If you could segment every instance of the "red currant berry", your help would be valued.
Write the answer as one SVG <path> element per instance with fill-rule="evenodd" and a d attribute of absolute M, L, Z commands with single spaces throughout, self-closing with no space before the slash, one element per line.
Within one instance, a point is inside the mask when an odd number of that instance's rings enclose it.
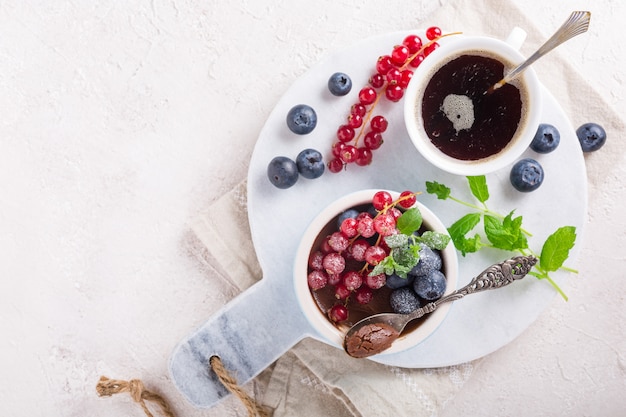
<path fill-rule="evenodd" d="M 341 233 L 343 233 L 346 237 L 350 238 L 355 237 L 358 235 L 357 226 L 358 223 L 356 219 L 350 217 L 343 220 L 340 226 Z"/>
<path fill-rule="evenodd" d="M 312 252 L 309 257 L 308 264 L 312 269 L 321 270 L 323 267 L 322 262 L 324 255 L 320 250 L 319 250 Z"/>
<path fill-rule="evenodd" d="M 402 98 L 404 94 L 404 89 L 399 85 L 388 85 L 385 90 L 385 95 L 387 99 L 393 102 L 397 102 L 402 99 Z"/>
<path fill-rule="evenodd" d="M 367 263 L 374 266 L 381 262 L 387 256 L 387 252 L 381 246 L 375 245 L 376 246 L 371 246 L 366 250 L 365 255 L 365 259 Z"/>
<path fill-rule="evenodd" d="M 328 164 L 328 168 L 331 173 L 337 173 L 341 172 L 344 168 L 344 163 L 339 158 L 335 158 L 331 160 L 330 160 Z"/>
<path fill-rule="evenodd" d="M 373 219 L 370 217 L 364 217 L 358 220 L 357 230 L 362 237 L 367 238 L 371 237 L 376 233 L 374 227 L 373 223 Z"/>
<path fill-rule="evenodd" d="M 328 239 L 324 239 L 320 245 L 320 251 L 325 255 L 331 253 L 333 253 L 333 249 L 329 246 L 328 241 Z"/>
<path fill-rule="evenodd" d="M 426 31 L 426 35 L 427 39 L 432 40 L 441 36 L 442 32 L 440 28 L 435 26 L 431 27 L 429 27 Z"/>
<path fill-rule="evenodd" d="M 351 292 L 343 283 L 342 281 L 335 286 L 335 298 L 339 300 L 344 300 L 348 298 L 350 296 Z"/>
<path fill-rule="evenodd" d="M 398 45 L 393 48 L 391 55 L 391 61 L 395 66 L 399 66 L 403 65 L 406 61 L 409 55 L 409 50 L 407 46 L 403 45 Z"/>
<path fill-rule="evenodd" d="M 409 208 L 413 206 L 416 202 L 416 194 L 410 191 L 403 191 L 400 195 L 398 203 L 401 207 L 405 208 Z"/>
<path fill-rule="evenodd" d="M 345 268 L 345 260 L 341 254 L 333 252 L 326 255 L 323 259 L 323 266 L 325 270 L 328 274 L 338 274 L 342 273 Z"/>
<path fill-rule="evenodd" d="M 399 69 L 395 68 L 394 68 L 387 72 L 387 73 L 385 77 L 388 83 L 391 84 L 396 84 L 400 82 L 402 77 L 402 75 Z"/>
<path fill-rule="evenodd" d="M 342 274 L 327 274 L 328 276 L 328 285 L 336 286 L 336 285 L 340 283 L 342 278 Z"/>
<path fill-rule="evenodd" d="M 393 199 L 389 192 L 385 191 L 379 191 L 374 194 L 372 199 L 372 203 L 375 209 L 379 211 L 383 210 L 386 207 L 392 205 Z"/>
<path fill-rule="evenodd" d="M 308 285 L 311 290 L 315 291 L 323 288 L 327 285 L 328 281 L 328 276 L 325 272 L 318 270 L 314 270 L 308 274 L 307 279 Z"/>
<path fill-rule="evenodd" d="M 421 53 L 417 55 L 411 60 L 410 65 L 411 67 L 416 68 L 424 61 L 425 57 L 426 56 L 422 53 Z"/>
<path fill-rule="evenodd" d="M 341 153 L 345 147 L 346 146 L 348 146 L 345 143 L 341 142 L 334 142 L 332 146 L 332 155 L 338 158 L 341 156 Z"/>
<path fill-rule="evenodd" d="M 372 301 L 373 297 L 373 291 L 369 287 L 363 286 L 357 290 L 355 294 L 355 298 L 358 303 L 362 305 L 368 304 L 368 303 Z"/>
<path fill-rule="evenodd" d="M 380 115 L 377 115 L 372 118 L 370 122 L 370 126 L 372 131 L 378 133 L 382 133 L 386 130 L 388 126 L 388 122 L 386 118 Z"/>
<path fill-rule="evenodd" d="M 439 47 L 439 45 L 437 42 L 433 42 L 433 43 L 426 47 L 424 51 L 424 56 L 426 57 L 430 55 L 433 51 Z"/>
<path fill-rule="evenodd" d="M 383 138 L 381 134 L 377 132 L 370 131 L 365 135 L 364 140 L 364 145 L 368 148 L 372 150 L 373 150 L 379 149 L 383 142 Z"/>
<path fill-rule="evenodd" d="M 337 139 L 341 142 L 345 142 L 343 143 L 350 142 L 355 136 L 355 130 L 351 127 L 348 125 L 342 125 L 338 128 L 337 133 Z"/>
<path fill-rule="evenodd" d="M 386 75 L 388 71 L 392 69 L 394 66 L 389 55 L 383 55 L 378 58 L 376 65 L 376 69 L 378 73 L 382 75 Z"/>
<path fill-rule="evenodd" d="M 349 245 L 349 239 L 345 235 L 340 232 L 334 232 L 329 236 L 328 241 L 329 246 L 336 252 L 342 252 L 346 250 Z"/>
<path fill-rule="evenodd" d="M 348 115 L 348 126 L 354 129 L 358 128 L 362 125 L 363 121 L 363 120 L 362 116 L 353 114 Z"/>
<path fill-rule="evenodd" d="M 337 323 L 342 322 L 348 319 L 348 309 L 344 305 L 338 304 L 329 309 L 328 312 L 328 316 L 331 321 Z"/>
<path fill-rule="evenodd" d="M 383 86 L 385 81 L 385 77 L 381 74 L 379 73 L 375 73 L 377 74 L 372 75 L 369 80 L 369 83 L 372 87 L 377 89 Z"/>
<path fill-rule="evenodd" d="M 422 45 L 422 41 L 420 37 L 416 35 L 412 34 L 414 35 L 409 35 L 404 39 L 403 44 L 404 45 L 408 48 L 410 54 L 414 54 L 416 53 L 421 49 Z"/>
<path fill-rule="evenodd" d="M 399 82 L 397 83 L 403 88 L 407 88 L 408 85 L 413 76 L 413 72 L 414 71 L 406 69 L 408 70 L 403 70 L 401 74 L 401 78 Z"/>
<path fill-rule="evenodd" d="M 381 274 L 375 275 L 371 275 L 367 274 L 365 278 L 365 285 L 370 288 L 374 290 L 382 288 L 386 283 L 386 274 L 382 273 Z"/>
<path fill-rule="evenodd" d="M 367 112 L 367 110 L 365 106 L 359 103 L 356 103 L 351 106 L 350 114 L 357 115 L 363 117 L 364 117 Z"/>
<path fill-rule="evenodd" d="M 357 153 L 356 164 L 360 166 L 366 166 L 371 164 L 373 156 L 371 149 L 364 147 L 362 147 L 357 149 Z"/>
<path fill-rule="evenodd" d="M 396 221 L 394 217 L 391 213 L 386 212 L 386 213 L 378 215 L 374 220 L 374 229 L 383 237 L 391 235 L 396 233 Z"/>
<path fill-rule="evenodd" d="M 347 164 L 350 163 L 355 162 L 355 161 L 357 157 L 357 148 L 354 146 L 350 145 L 346 145 L 343 149 L 341 153 L 340 160 Z"/>
<path fill-rule="evenodd" d="M 391 213 L 396 221 L 396 223 L 398 219 L 403 213 L 396 207 L 394 207 L 389 210 L 389 213 Z"/>
<path fill-rule="evenodd" d="M 360 104 L 361 104 L 365 106 L 372 104 L 375 100 L 377 96 L 377 94 L 375 90 L 371 87 L 365 87 L 360 90 L 359 95 L 358 94 Z"/>
<path fill-rule="evenodd" d="M 365 261 L 365 251 L 371 246 L 368 241 L 363 238 L 360 238 L 355 241 L 352 244 L 348 249 L 351 257 L 356 261 L 361 262 Z"/>
<path fill-rule="evenodd" d="M 359 272 L 355 271 L 347 271 L 343 276 L 343 283 L 349 291 L 354 291 L 362 286 L 363 281 L 363 277 Z"/>

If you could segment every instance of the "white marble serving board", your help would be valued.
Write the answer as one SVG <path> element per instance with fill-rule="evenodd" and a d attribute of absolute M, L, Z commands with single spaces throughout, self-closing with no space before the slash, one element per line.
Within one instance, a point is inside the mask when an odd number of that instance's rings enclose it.
<path fill-rule="evenodd" d="M 299 341 L 307 337 L 319 338 L 299 309 L 293 286 L 293 262 L 300 239 L 311 220 L 330 202 L 350 192 L 368 188 L 425 191 L 424 182 L 435 180 L 451 187 L 454 195 L 472 202 L 465 178 L 445 173 L 432 166 L 417 153 L 410 141 L 402 120 L 402 103 L 379 102 L 378 111 L 390 120 L 384 144 L 374 155 L 373 163 L 367 167 L 349 166 L 347 171 L 337 174 L 327 173 L 317 180 L 300 179 L 291 189 L 280 190 L 270 184 L 266 176 L 267 165 L 274 156 L 282 155 L 294 158 L 304 148 L 316 148 L 328 157 L 337 127 L 343 123 L 360 88 L 366 84 L 378 56 L 387 53 L 410 32 L 399 32 L 364 40 L 358 44 L 333 54 L 300 77 L 278 102 L 261 132 L 250 162 L 248 181 L 248 207 L 253 242 L 263 273 L 263 279 L 231 302 L 213 316 L 195 333 L 179 344 L 171 359 L 170 368 L 175 384 L 192 403 L 199 407 L 210 407 L 228 393 L 207 366 L 210 355 L 218 355 L 242 384 L 254 377 Z M 403 367 L 437 367 L 462 363 L 484 356 L 509 343 L 533 322 L 555 297 L 556 292 L 547 282 L 529 277 L 501 290 L 472 296 L 454 304 L 447 318 L 432 336 L 413 349 L 400 353 L 374 356 L 371 360 Z M 528 242 L 538 252 L 546 237 L 559 227 L 569 225 L 577 227 L 578 242 L 571 252 L 568 265 L 575 265 L 586 217 L 587 199 L 586 172 L 583 158 L 573 127 L 554 97 L 544 88 L 544 108 L 542 122 L 554 124 L 561 131 L 561 144 L 553 154 L 539 155 L 529 150 L 526 154 L 539 160 L 546 171 L 545 181 L 537 191 L 526 194 L 515 191 L 508 182 L 509 168 L 487 175 L 491 196 L 488 202 L 490 208 L 504 214 L 516 208 L 516 214 L 524 216 L 524 227 L 535 235 Z M 510 253 L 494 250 L 484 250 L 459 259 L 459 286 L 463 286 L 486 267 L 509 257 Z M 309 104 L 317 111 L 319 119 L 316 129 L 309 135 L 297 136 L 286 128 L 285 117 L 291 107 L 299 103 Z M 419 199 L 449 225 L 468 210 L 452 201 L 442 201 L 424 193 Z M 333 97 L 326 88 L 328 77 L 337 70 L 351 75 L 354 86 L 350 94 L 343 97 Z M 552 276 L 564 290 L 569 273 L 557 272 Z M 421 36 L 424 31 L 413 31 Z"/>

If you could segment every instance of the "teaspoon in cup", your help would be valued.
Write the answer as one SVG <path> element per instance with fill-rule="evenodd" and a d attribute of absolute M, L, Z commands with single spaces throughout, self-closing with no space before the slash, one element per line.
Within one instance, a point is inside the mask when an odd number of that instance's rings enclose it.
<path fill-rule="evenodd" d="M 496 289 L 507 285 L 517 280 L 524 278 L 537 262 L 537 258 L 533 256 L 517 256 L 491 266 L 474 278 L 465 286 L 435 301 L 431 302 L 409 314 L 385 313 L 377 314 L 366 318 L 358 322 L 349 329 L 344 338 L 344 348 L 350 356 L 358 358 L 368 357 L 382 352 L 390 347 L 410 321 L 421 317 L 436 310 L 438 306 L 444 303 L 461 299 L 467 295 L 490 289 Z"/>
<path fill-rule="evenodd" d="M 532 55 L 526 60 L 510 71 L 503 78 L 488 89 L 484 94 L 490 94 L 515 78 L 529 66 L 541 57 L 546 54 L 559 45 L 574 37 L 587 31 L 589 26 L 591 16 L 591 12 L 587 11 L 574 11 L 558 30 Z"/>

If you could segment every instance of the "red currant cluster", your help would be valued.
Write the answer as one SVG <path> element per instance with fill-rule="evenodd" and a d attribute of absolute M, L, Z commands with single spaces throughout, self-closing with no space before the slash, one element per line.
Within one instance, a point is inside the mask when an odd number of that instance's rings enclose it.
<path fill-rule="evenodd" d="M 443 36 L 439 27 L 429 27 L 424 34 L 429 41 L 425 45 L 419 36 L 413 34 L 406 37 L 401 44 L 394 47 L 389 55 L 380 56 L 375 64 L 376 72 L 371 76 L 367 85 L 359 91 L 358 102 L 353 105 L 347 118 L 347 122 L 338 128 L 336 137 L 337 141 L 332 144 L 332 153 L 333 157 L 328 164 L 329 171 L 335 173 L 342 171 L 347 164 L 355 163 L 360 166 L 365 166 L 371 163 L 373 154 L 383 143 L 383 135 L 389 123 L 383 115 L 373 115 L 374 109 L 382 96 L 392 102 L 401 100 L 413 74 L 413 69 L 418 67 L 425 58 L 440 45 L 436 42 Z"/>
<path fill-rule="evenodd" d="M 348 319 L 350 302 L 362 305 L 370 303 L 374 297 L 375 291 L 386 285 L 386 274 L 370 275 L 371 270 L 389 255 L 390 249 L 383 238 L 398 233 L 396 226 L 397 220 L 403 212 L 399 209 L 408 209 L 416 203 L 416 193 L 409 191 L 403 191 L 395 202 L 387 191 L 379 191 L 373 196 L 372 203 L 375 213 L 366 210 L 358 211 L 353 209 L 344 212 L 345 216 L 336 230 L 325 238 L 318 248 L 312 250 L 308 261 L 309 272 L 307 277 L 309 288 L 314 292 L 330 286 L 335 290 L 331 294 L 336 302 L 327 312 L 329 319 L 336 324 Z"/>

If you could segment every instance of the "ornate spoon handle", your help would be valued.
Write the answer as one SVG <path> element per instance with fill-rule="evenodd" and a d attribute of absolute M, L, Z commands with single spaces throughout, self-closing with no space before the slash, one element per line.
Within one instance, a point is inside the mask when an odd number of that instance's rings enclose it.
<path fill-rule="evenodd" d="M 412 320 L 420 317 L 433 311 L 440 305 L 444 303 L 460 299 L 467 295 L 491 289 L 499 288 L 507 285 L 517 280 L 524 278 L 537 262 L 537 258 L 533 256 L 517 256 L 497 264 L 492 265 L 470 281 L 467 285 L 445 296 L 418 309 L 410 314 Z"/>
<path fill-rule="evenodd" d="M 492 92 L 498 88 L 514 79 L 530 65 L 559 45 L 574 37 L 587 31 L 589 26 L 591 15 L 590 11 L 574 11 L 558 30 L 534 53 L 528 59 L 505 75 L 506 76 L 487 91 Z"/>

